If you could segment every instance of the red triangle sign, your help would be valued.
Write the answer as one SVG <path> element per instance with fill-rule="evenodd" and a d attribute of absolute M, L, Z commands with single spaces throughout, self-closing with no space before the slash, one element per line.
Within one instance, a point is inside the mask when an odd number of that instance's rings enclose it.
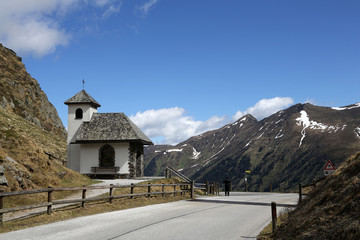
<path fill-rule="evenodd" d="M 329 159 L 324 169 L 325 170 L 336 170 L 334 166 L 330 160 Z"/>

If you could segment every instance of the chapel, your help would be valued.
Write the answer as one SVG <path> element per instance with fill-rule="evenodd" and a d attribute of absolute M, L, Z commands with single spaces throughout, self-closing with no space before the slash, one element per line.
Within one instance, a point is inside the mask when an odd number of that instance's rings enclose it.
<path fill-rule="evenodd" d="M 142 177 L 144 173 L 144 145 L 153 145 L 152 141 L 123 113 L 98 113 L 97 110 L 101 105 L 84 90 L 83 90 L 64 102 L 68 107 L 68 127 L 67 150 L 67 163 L 69 168 L 91 177 L 101 177 L 110 176 L 118 178 L 129 178 Z"/>

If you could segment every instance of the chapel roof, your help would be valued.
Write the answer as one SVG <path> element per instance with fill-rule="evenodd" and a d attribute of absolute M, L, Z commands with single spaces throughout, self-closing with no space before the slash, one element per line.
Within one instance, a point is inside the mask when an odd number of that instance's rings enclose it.
<path fill-rule="evenodd" d="M 91 118 L 90 122 L 84 122 L 80 127 L 75 140 L 77 143 L 96 142 L 111 142 L 134 141 L 139 141 L 146 145 L 153 145 L 152 141 L 123 113 L 94 113 Z"/>
<path fill-rule="evenodd" d="M 94 99 L 84 90 L 81 90 L 80 92 L 75 95 L 64 102 L 67 105 L 72 104 L 85 103 L 89 103 L 95 106 L 96 107 L 100 107 L 101 105 Z"/>

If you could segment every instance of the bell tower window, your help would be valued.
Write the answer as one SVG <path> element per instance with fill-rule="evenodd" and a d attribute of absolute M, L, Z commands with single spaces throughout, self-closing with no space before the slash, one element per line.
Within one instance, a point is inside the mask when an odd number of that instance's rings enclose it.
<path fill-rule="evenodd" d="M 79 109 L 76 109 L 75 114 L 75 119 L 82 119 L 83 117 L 83 110 L 81 108 L 77 108 Z"/>

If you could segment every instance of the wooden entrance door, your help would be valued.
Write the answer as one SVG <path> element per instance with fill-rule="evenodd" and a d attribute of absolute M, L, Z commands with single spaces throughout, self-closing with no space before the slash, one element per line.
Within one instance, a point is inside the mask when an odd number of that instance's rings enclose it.
<path fill-rule="evenodd" d="M 115 165 L 115 151 L 113 147 L 111 145 L 107 144 L 103 146 L 102 146 L 99 151 L 99 167 L 114 167 Z"/>

